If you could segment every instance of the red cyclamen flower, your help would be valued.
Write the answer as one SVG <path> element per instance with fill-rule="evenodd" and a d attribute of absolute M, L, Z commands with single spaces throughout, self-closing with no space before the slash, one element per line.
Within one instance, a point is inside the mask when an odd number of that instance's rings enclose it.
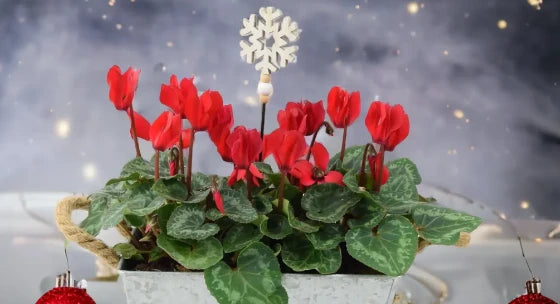
<path fill-rule="evenodd" d="M 306 153 L 307 147 L 303 134 L 298 131 L 293 131 L 295 130 L 288 131 L 281 129 L 277 129 L 264 137 L 263 146 L 263 159 L 272 153 L 279 168 L 283 173 L 288 173 L 297 160 Z"/>
<path fill-rule="evenodd" d="M 263 176 L 253 163 L 253 162 L 257 161 L 262 148 L 262 141 L 260 137 L 260 133 L 255 129 L 248 130 L 243 126 L 237 126 L 227 139 L 226 143 L 230 150 L 230 154 L 234 165 L 234 169 L 230 176 L 228 183 L 231 187 L 236 182 L 240 180 L 245 180 L 255 185 L 259 184 L 258 179 L 262 179 Z M 248 169 L 252 176 L 252 180 L 247 180 L 247 171 Z"/>
<path fill-rule="evenodd" d="M 207 90 L 198 98 L 189 98 L 188 102 L 185 105 L 185 117 L 190 121 L 193 131 L 206 131 L 209 127 L 214 118 L 215 114 L 223 107 L 223 101 L 219 92 Z"/>
<path fill-rule="evenodd" d="M 302 186 L 310 186 L 316 183 L 318 184 L 327 183 L 335 183 L 344 186 L 343 180 L 343 176 L 340 172 L 332 171 L 327 172 L 329 159 L 329 155 L 327 150 L 321 143 L 315 142 L 311 149 L 311 152 L 314 160 L 314 164 L 306 160 L 298 161 L 291 169 L 290 173 L 297 178 Z"/>
<path fill-rule="evenodd" d="M 172 109 L 175 114 L 180 114 L 182 118 L 186 118 L 185 108 L 188 103 L 192 103 L 198 101 L 198 92 L 193 82 L 194 78 L 183 78 L 179 85 L 176 75 L 171 75 L 169 85 L 165 84 L 161 84 L 160 97 L 160 102 L 165 105 Z"/>
<path fill-rule="evenodd" d="M 299 102 L 288 102 L 285 109 L 278 112 L 277 117 L 280 128 L 286 130 L 297 130 L 307 136 L 314 134 L 324 121 L 325 113 L 322 100 L 315 103 L 312 103 L 306 100 Z"/>
<path fill-rule="evenodd" d="M 150 141 L 150 136 L 149 134 L 151 125 L 150 124 L 147 119 L 135 111 L 134 112 L 134 121 L 136 129 L 136 134 L 138 138 L 141 138 L 145 140 Z M 130 131 L 131 138 L 133 138 L 133 131 L 131 126 Z M 127 109 L 127 113 L 131 118 L 131 113 L 130 109 Z"/>
<path fill-rule="evenodd" d="M 395 147 L 407 137 L 409 133 L 409 119 L 403 108 L 400 104 L 394 106 L 378 101 L 376 101 L 371 104 L 366 117 L 365 123 L 372 137 L 373 142 L 384 145 L 386 151 L 393 151 Z"/>
<path fill-rule="evenodd" d="M 165 111 L 154 121 L 150 129 L 150 139 L 155 150 L 164 151 L 174 146 L 178 141 L 181 130 L 181 119 L 180 115 L 175 114 L 169 111 Z"/>
<path fill-rule="evenodd" d="M 368 161 L 371 173 L 374 181 L 377 181 L 379 176 L 379 169 L 381 166 L 381 159 L 380 154 L 375 154 L 377 155 L 372 155 L 368 156 Z M 383 165 L 383 166 L 382 178 L 380 186 L 386 183 L 390 175 L 390 173 L 387 167 Z"/>
<path fill-rule="evenodd" d="M 225 211 L 223 203 L 223 199 L 219 191 L 217 190 L 213 190 L 212 192 L 214 201 L 217 209 L 223 214 L 225 214 Z"/>
<path fill-rule="evenodd" d="M 335 85 L 329 92 L 328 97 L 327 113 L 328 113 L 334 126 L 338 128 L 343 128 L 350 125 L 358 118 L 360 111 L 360 95 L 359 91 L 352 92 L 349 96 L 347 91 Z"/>
<path fill-rule="evenodd" d="M 117 110 L 123 111 L 128 109 L 132 104 L 139 77 L 140 70 L 136 70 L 131 67 L 123 74 L 121 74 L 121 68 L 115 65 L 109 69 L 107 76 L 107 82 L 109 86 L 109 98 Z"/>
<path fill-rule="evenodd" d="M 231 133 L 231 128 L 234 122 L 233 117 L 232 105 L 225 105 L 216 113 L 214 119 L 210 124 L 208 128 L 208 132 L 211 139 L 217 147 L 218 152 L 221 156 L 224 161 L 228 162 L 232 161 L 231 151 L 226 142 L 228 137 Z"/>

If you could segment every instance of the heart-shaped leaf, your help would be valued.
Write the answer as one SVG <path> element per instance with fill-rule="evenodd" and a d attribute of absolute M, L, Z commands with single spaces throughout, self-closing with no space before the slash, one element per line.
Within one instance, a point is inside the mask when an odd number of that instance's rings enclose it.
<path fill-rule="evenodd" d="M 439 207 L 432 205 L 422 204 L 413 209 L 413 220 L 421 237 L 429 241 L 434 244 L 449 245 L 455 244 L 459 238 L 460 232 L 471 232 L 482 223 L 480 218 L 446 208 Z"/>
<path fill-rule="evenodd" d="M 323 184 L 310 187 L 303 197 L 301 203 L 302 208 L 307 211 L 306 215 L 310 219 L 328 223 L 334 223 L 340 220 L 349 209 L 359 202 L 362 196 L 345 187 L 330 183 Z"/>
<path fill-rule="evenodd" d="M 116 244 L 113 248 L 117 253 L 120 256 L 124 259 L 138 258 L 142 259 L 142 257 L 139 252 L 132 244 L 128 243 L 118 243 L 120 244 Z"/>
<path fill-rule="evenodd" d="M 126 190 L 122 188 L 122 186 L 118 184 L 113 184 L 107 186 L 101 190 L 89 196 L 90 202 L 88 216 L 81 222 L 80 226 L 92 235 L 96 235 L 104 228 L 111 227 L 119 223 L 123 216 L 123 209 L 126 205 L 120 201 L 120 197 L 124 194 Z"/>
<path fill-rule="evenodd" d="M 242 249 L 251 244 L 260 240 L 263 235 L 260 231 L 259 227 L 252 224 L 236 224 L 228 230 L 223 240 L 223 244 L 224 252 L 227 253 L 234 252 Z"/>
<path fill-rule="evenodd" d="M 149 214 L 155 211 L 165 203 L 165 198 L 158 196 L 155 192 L 151 191 L 151 183 L 143 182 L 138 182 L 133 184 L 126 186 L 128 189 L 124 196 L 123 195 L 122 201 L 127 205 L 126 212 L 132 214 L 139 216 L 144 216 Z"/>
<path fill-rule="evenodd" d="M 239 192 L 229 188 L 224 188 L 220 190 L 224 205 L 225 215 L 235 221 L 241 223 L 249 223 L 257 219 L 257 214 L 256 210 L 252 207 L 250 202 L 245 195 Z"/>
<path fill-rule="evenodd" d="M 255 208 L 258 214 L 267 214 L 271 212 L 273 210 L 272 205 L 272 201 L 269 196 L 265 195 L 256 195 L 253 199 L 254 208 Z"/>
<path fill-rule="evenodd" d="M 168 204 L 163 206 L 157 210 L 157 215 L 158 225 L 163 233 L 166 234 L 167 232 L 167 224 L 170 217 L 173 212 L 179 205 L 177 204 Z"/>
<path fill-rule="evenodd" d="M 273 239 L 282 239 L 293 232 L 292 228 L 289 224 L 288 219 L 284 215 L 278 214 L 272 214 L 268 217 L 264 216 L 264 220 L 260 223 L 259 227 L 261 232 L 265 235 Z"/>
<path fill-rule="evenodd" d="M 345 238 L 346 240 L 348 253 L 357 260 L 370 267 L 387 275 L 396 276 L 404 274 L 410 267 L 416 254 L 418 239 L 418 234 L 408 219 L 399 215 L 389 215 L 381 222 L 375 232 L 370 228 L 363 227 L 353 228 L 348 231 Z"/>
<path fill-rule="evenodd" d="M 380 193 L 383 199 L 384 200 L 407 201 L 418 201 L 419 198 L 416 186 L 412 180 L 406 175 L 390 175 L 390 176 L 386 184 L 381 187 Z"/>
<path fill-rule="evenodd" d="M 192 193 L 185 202 L 188 203 L 195 204 L 200 203 L 206 201 L 207 198 L 211 191 L 211 178 L 208 176 L 197 172 L 192 175 L 191 185 Z"/>
<path fill-rule="evenodd" d="M 355 172 L 359 172 L 361 168 L 361 163 L 363 155 L 364 150 L 364 146 L 353 146 L 345 149 L 344 160 L 341 167 L 347 170 L 354 170 Z M 340 153 L 336 153 L 329 161 L 328 168 L 334 168 L 339 161 Z"/>
<path fill-rule="evenodd" d="M 360 201 L 351 211 L 353 217 L 348 220 L 348 224 L 350 228 L 353 228 L 362 226 L 370 229 L 374 227 L 379 224 L 386 214 L 386 210 L 373 200 L 370 195 L 370 197 L 363 197 Z"/>
<path fill-rule="evenodd" d="M 160 152 L 159 163 L 159 171 L 160 177 L 166 177 L 170 176 L 169 167 L 169 157 L 171 149 L 166 151 Z M 150 160 L 150 164 L 153 172 L 155 168 L 155 153 Z"/>
<path fill-rule="evenodd" d="M 403 175 L 408 177 L 408 179 L 416 185 L 420 184 L 422 180 L 418 170 L 416 166 L 410 159 L 405 158 L 396 159 L 391 161 L 386 165 L 389 170 L 391 176 L 398 176 Z"/>
<path fill-rule="evenodd" d="M 140 174 L 136 172 L 129 175 L 122 177 L 117 178 L 113 178 L 108 181 L 107 180 L 106 186 L 111 186 L 109 185 L 115 184 L 126 181 L 135 181 L 140 179 Z"/>
<path fill-rule="evenodd" d="M 128 177 L 136 173 L 143 178 L 149 178 L 147 179 L 153 178 L 154 174 L 154 168 L 152 164 L 142 158 L 137 157 L 125 164 L 121 171 L 120 177 Z"/>
<path fill-rule="evenodd" d="M 174 210 L 167 223 L 167 233 L 168 235 L 178 239 L 185 239 L 202 240 L 218 233 L 219 229 L 218 225 L 211 223 L 204 223 L 205 219 L 205 213 L 203 205 L 193 204 L 183 204 Z"/>
<path fill-rule="evenodd" d="M 165 234 L 160 233 L 157 238 L 157 245 L 167 253 L 172 258 L 183 266 L 189 269 L 205 269 L 219 262 L 223 257 L 223 249 L 221 243 L 216 238 L 212 237 L 199 241 L 190 241 L 186 242 L 175 240 Z"/>
<path fill-rule="evenodd" d="M 300 220 L 295 214 L 294 209 L 291 204 L 289 200 L 284 200 L 282 211 L 287 217 L 289 225 L 293 228 L 302 232 L 306 233 L 310 233 L 318 231 L 321 223 L 315 221 L 304 219 Z M 278 207 L 278 201 L 279 200 L 275 199 L 272 204 L 276 207 Z"/>
<path fill-rule="evenodd" d="M 168 178 L 161 178 L 156 181 L 152 187 L 152 191 L 156 193 L 160 196 L 164 198 L 169 200 L 180 201 L 185 201 L 187 198 L 187 193 L 188 195 L 187 189 L 183 182 L 180 180 L 181 176 L 176 176 Z"/>
<path fill-rule="evenodd" d="M 302 234 L 294 234 L 283 240 L 282 251 L 281 250 L 282 261 L 290 268 L 297 272 L 315 269 L 322 274 L 330 274 L 335 272 L 341 267 L 341 252 L 338 246 L 332 249 L 326 250 L 319 250 L 315 249 L 311 242 Z"/>
<path fill-rule="evenodd" d="M 341 226 L 337 224 L 324 224 L 317 232 L 305 234 L 307 238 L 311 243 L 315 249 L 320 250 L 327 250 L 335 248 L 344 240 L 344 236 L 345 232 Z"/>
<path fill-rule="evenodd" d="M 270 304 L 288 304 L 288 296 L 281 284 L 281 274 L 279 264 L 271 249 L 259 241 L 250 245 L 241 251 L 237 260 L 237 266 L 234 271 L 223 261 L 204 271 L 204 275 L 207 286 L 210 292 L 220 304 L 243 304 L 247 303 Z"/>
<path fill-rule="evenodd" d="M 212 221 L 215 221 L 224 217 L 224 215 L 217 209 L 213 207 L 212 207 L 206 210 L 206 218 Z"/>

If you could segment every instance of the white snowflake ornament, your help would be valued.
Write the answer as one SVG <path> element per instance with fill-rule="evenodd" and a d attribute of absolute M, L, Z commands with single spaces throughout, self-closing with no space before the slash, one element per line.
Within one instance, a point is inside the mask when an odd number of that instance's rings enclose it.
<path fill-rule="evenodd" d="M 296 53 L 299 47 L 293 43 L 298 40 L 301 31 L 298 27 L 297 23 L 288 16 L 284 16 L 281 10 L 273 7 L 261 7 L 258 15 L 253 14 L 243 20 L 243 27 L 240 31 L 240 35 L 249 39 L 240 41 L 241 50 L 240 55 L 245 59 L 247 63 L 255 63 L 255 69 L 260 71 L 262 75 L 274 72 L 292 62 L 296 62 Z"/>

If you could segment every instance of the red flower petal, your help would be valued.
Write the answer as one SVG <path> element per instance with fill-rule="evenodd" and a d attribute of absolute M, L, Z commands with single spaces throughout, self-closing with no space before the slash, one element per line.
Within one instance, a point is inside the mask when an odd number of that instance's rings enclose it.
<path fill-rule="evenodd" d="M 291 167 L 290 174 L 292 175 L 298 179 L 300 184 L 304 186 L 310 186 L 316 183 L 315 179 L 313 177 L 313 166 L 309 161 L 305 160 L 301 160 L 301 161 L 296 162 L 292 168 Z"/>
<path fill-rule="evenodd" d="M 317 167 L 322 171 L 326 171 L 328 166 L 329 159 L 329 155 L 327 149 L 321 143 L 315 142 L 312 147 L 311 150 L 315 166 Z"/>
<path fill-rule="evenodd" d="M 291 168 L 299 158 L 305 154 L 307 146 L 303 134 L 297 131 L 286 131 L 281 129 L 277 129 L 270 134 L 265 136 L 265 140 L 263 145 L 264 149 L 263 158 L 264 158 L 272 153 L 280 170 L 287 172 L 289 172 Z"/>
<path fill-rule="evenodd" d="M 155 150 L 163 151 L 174 146 L 178 141 L 181 130 L 181 116 L 168 111 L 165 111 L 155 120 L 150 129 L 150 139 Z"/>
<path fill-rule="evenodd" d="M 135 70 L 131 67 L 123 74 L 121 74 L 121 69 L 115 65 L 109 69 L 107 76 L 107 82 L 109 86 L 109 98 L 117 110 L 127 110 L 131 106 L 138 81 L 140 70 Z"/>
<path fill-rule="evenodd" d="M 217 209 L 223 214 L 225 214 L 224 204 L 223 203 L 223 199 L 219 191 L 213 191 L 213 198 Z"/>
<path fill-rule="evenodd" d="M 136 129 L 136 133 L 137 137 L 149 141 L 150 139 L 149 131 L 151 126 L 147 119 L 135 111 L 134 112 L 134 120 Z M 127 109 L 127 113 L 130 119 L 131 115 L 130 109 Z M 131 127 L 130 132 L 131 138 L 133 138 L 133 133 Z"/>
<path fill-rule="evenodd" d="M 325 174 L 324 181 L 327 183 L 334 183 L 339 185 L 344 186 L 343 177 L 343 176 L 340 172 L 336 171 L 330 171 L 326 176 Z"/>
<path fill-rule="evenodd" d="M 409 120 L 407 115 L 401 105 L 396 105 L 392 107 L 388 104 L 377 101 L 371 104 L 365 119 L 365 123 L 372 137 L 373 142 L 384 145 L 386 151 L 393 151 L 395 147 L 407 137 L 409 133 Z"/>
<path fill-rule="evenodd" d="M 182 142 L 183 148 L 184 149 L 189 148 L 192 134 L 192 129 L 188 128 L 190 129 L 186 129 L 182 130 L 182 138 L 183 144 Z"/>
<path fill-rule="evenodd" d="M 343 128 L 350 125 L 358 118 L 360 111 L 360 95 L 358 91 L 352 92 L 349 96 L 347 91 L 335 85 L 329 92 L 328 97 L 327 112 L 334 126 L 338 128 Z"/>

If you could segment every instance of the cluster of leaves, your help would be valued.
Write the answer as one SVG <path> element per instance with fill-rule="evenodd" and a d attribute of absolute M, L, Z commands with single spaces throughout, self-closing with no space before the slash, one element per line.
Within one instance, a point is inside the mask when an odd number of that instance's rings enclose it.
<path fill-rule="evenodd" d="M 373 182 L 369 176 L 368 187 L 358 187 L 358 178 L 364 147 L 356 146 L 347 149 L 344 161 L 340 163 L 338 154 L 331 159 L 329 166 L 344 174 L 344 187 L 337 184 L 318 184 L 304 189 L 293 185 L 286 177 L 282 210 L 278 210 L 278 187 L 282 176 L 265 163 L 255 163 L 265 180 L 252 190 L 252 200 L 247 199 L 247 187 L 243 181 L 229 187 L 225 178 L 217 177 L 217 184 L 223 200 L 224 214 L 217 210 L 211 194 L 211 177 L 200 173 L 194 174 L 192 180 L 193 193 L 189 196 L 181 175 L 170 176 L 167 169 L 168 153 L 162 153 L 159 179 L 154 183 L 154 163 L 137 157 L 125 165 L 119 178 L 111 179 L 102 190 L 90 196 L 91 203 L 88 217 L 82 223 L 82 227 L 94 235 L 107 228 L 121 225 L 134 226 L 143 237 L 135 244 L 119 244 L 114 248 L 125 259 L 152 265 L 166 261 L 175 261 L 176 269 L 203 270 L 208 288 L 219 303 L 238 303 L 240 299 L 257 303 L 287 303 L 288 296 L 281 284 L 281 271 L 316 271 L 321 274 L 331 274 L 341 270 L 343 257 L 347 256 L 378 272 L 393 276 L 404 274 L 414 260 L 419 240 L 424 239 L 433 244 L 451 245 L 456 243 L 461 232 L 471 232 L 481 223 L 479 218 L 441 207 L 417 194 L 417 186 L 421 181 L 417 168 L 409 159 L 403 158 L 387 163 L 391 176 L 379 192 L 367 191 Z"/>

